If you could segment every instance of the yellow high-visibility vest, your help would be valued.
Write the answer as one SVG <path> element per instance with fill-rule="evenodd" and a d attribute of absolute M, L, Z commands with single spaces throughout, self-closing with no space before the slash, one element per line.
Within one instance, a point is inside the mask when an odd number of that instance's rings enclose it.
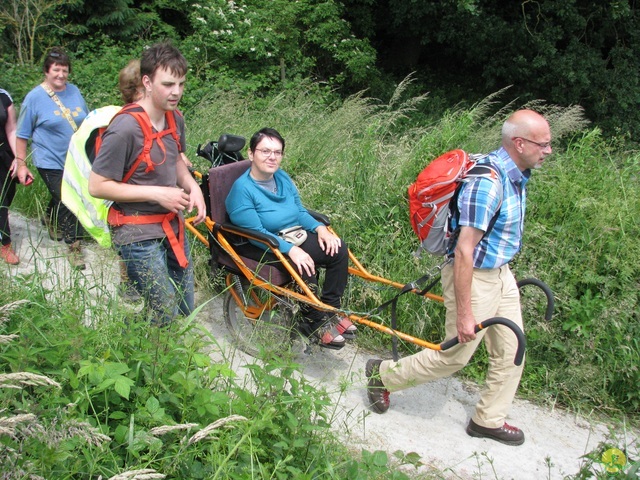
<path fill-rule="evenodd" d="M 79 129 L 72 135 L 66 158 L 63 176 L 61 196 L 63 202 L 68 209 L 74 213 L 87 232 L 95 239 L 98 244 L 104 247 L 111 247 L 111 236 L 107 220 L 109 208 L 113 202 L 91 196 L 88 190 L 88 182 L 92 167 L 87 150 L 87 142 L 94 131 L 108 126 L 111 120 L 122 107 L 116 106 L 105 106 L 89 113 L 82 123 Z"/>

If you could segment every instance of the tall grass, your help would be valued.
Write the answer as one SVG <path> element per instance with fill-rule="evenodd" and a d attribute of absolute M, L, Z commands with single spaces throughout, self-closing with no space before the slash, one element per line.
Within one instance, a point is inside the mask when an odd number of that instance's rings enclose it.
<path fill-rule="evenodd" d="M 536 101 L 526 106 L 539 110 L 549 118 L 554 138 L 554 154 L 531 179 L 523 250 L 512 264 L 519 279 L 533 275 L 550 285 L 556 296 L 556 313 L 549 323 L 542 321 L 543 299 L 533 292 L 523 292 L 523 306 L 530 349 L 520 392 L 557 404 L 586 409 L 599 408 L 635 414 L 640 412 L 638 289 L 640 249 L 637 215 L 639 210 L 638 155 L 601 136 L 599 129 L 588 126 L 579 107 L 563 108 Z M 407 83 L 402 83 L 389 105 L 358 94 L 341 103 L 329 104 L 305 89 L 262 101 L 258 109 L 254 100 L 222 95 L 188 113 L 190 137 L 201 143 L 226 130 L 249 137 L 255 130 L 268 125 L 280 130 L 287 142 L 282 168 L 292 175 L 307 206 L 326 213 L 359 259 L 373 272 L 403 283 L 416 279 L 439 263 L 439 258 L 412 256 L 418 244 L 409 224 L 406 191 L 421 169 L 431 160 L 448 149 L 463 148 L 472 152 L 487 152 L 499 146 L 501 125 L 510 112 L 525 105 L 501 104 L 500 92 L 469 108 L 453 108 L 415 126 L 410 119 L 415 105 L 429 103 L 429 96 L 405 98 Z M 399 303 L 399 329 L 437 343 L 443 339 L 443 306 L 407 295 Z M 396 292 L 353 280 L 350 284 L 347 308 L 366 313 Z M 374 332 L 360 341 L 376 348 L 389 346 L 389 338 Z M 481 353 L 465 372 L 480 379 L 486 367 Z M 378 317 L 388 323 L 388 311 Z"/>

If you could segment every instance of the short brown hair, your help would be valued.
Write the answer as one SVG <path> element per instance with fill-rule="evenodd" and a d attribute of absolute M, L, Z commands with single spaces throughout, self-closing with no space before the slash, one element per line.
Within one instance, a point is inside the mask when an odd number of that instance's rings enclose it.
<path fill-rule="evenodd" d="M 154 44 L 154 45 L 145 50 L 142 54 L 140 62 L 140 71 L 141 77 L 146 76 L 152 79 L 155 73 L 158 69 L 166 69 L 176 76 L 181 76 L 186 75 L 187 69 L 187 63 L 185 58 L 177 48 L 168 42 Z"/>
<path fill-rule="evenodd" d="M 282 150 L 284 153 L 285 145 L 285 141 L 281 134 L 276 130 L 269 127 L 265 127 L 258 131 L 251 137 L 250 142 L 249 149 L 255 153 L 257 146 L 263 139 L 267 137 L 273 140 L 279 141 L 282 146 Z"/>
<path fill-rule="evenodd" d="M 48 73 L 51 66 L 55 64 L 68 67 L 69 71 L 71 71 L 71 63 L 69 57 L 63 49 L 59 47 L 53 47 L 48 53 L 44 60 L 43 69 L 43 73 Z"/>

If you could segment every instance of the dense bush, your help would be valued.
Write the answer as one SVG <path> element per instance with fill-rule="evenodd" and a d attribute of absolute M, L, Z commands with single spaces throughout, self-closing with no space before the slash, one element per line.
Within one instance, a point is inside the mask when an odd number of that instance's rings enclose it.
<path fill-rule="evenodd" d="M 632 138 L 637 137 L 640 126 L 637 105 L 640 94 L 638 76 L 633 74 L 639 68 L 638 17 L 635 2 L 573 0 L 561 2 L 550 0 L 531 2 L 502 2 L 479 0 L 425 0 L 418 2 L 399 0 L 383 0 L 373 4 L 359 0 L 343 0 L 347 6 L 346 14 L 356 33 L 368 39 L 376 49 L 383 70 L 401 76 L 415 70 L 426 90 L 443 92 L 452 104 L 465 101 L 468 105 L 499 89 L 510 86 L 509 98 L 525 101 L 542 98 L 551 103 L 567 106 L 581 104 L 589 118 L 608 133 L 631 132 Z"/>
<path fill-rule="evenodd" d="M 415 72 L 424 90 L 440 92 L 449 105 L 466 102 L 467 106 L 493 92 L 510 85 L 509 98 L 525 101 L 540 98 L 557 105 L 582 105 L 588 117 L 607 133 L 638 135 L 640 120 L 637 107 L 640 85 L 636 74 L 639 65 L 638 16 L 633 2 L 604 2 L 582 1 L 492 2 L 477 0 L 370 1 L 354 0 L 244 0 L 236 1 L 210 0 L 140 1 L 105 0 L 98 5 L 88 0 L 39 0 L 34 7 L 26 0 L 10 0 L 0 5 L 0 49 L 7 64 L 38 65 L 49 46 L 65 45 L 83 64 L 103 63 L 92 70 L 99 75 L 119 68 L 145 45 L 167 37 L 178 44 L 192 64 L 192 78 L 197 80 L 199 98 L 210 86 L 239 90 L 251 95 L 265 95 L 309 79 L 321 83 L 345 96 L 366 88 L 376 97 L 385 98 L 392 94 L 395 84 L 411 72 Z M 93 86 L 107 87 L 98 94 L 99 100 L 107 99 L 114 83 L 83 79 L 88 94 Z M 17 96 L 22 87 L 3 76 L 3 88 L 10 87 Z M 112 45 L 122 45 L 113 54 L 105 50 Z"/>

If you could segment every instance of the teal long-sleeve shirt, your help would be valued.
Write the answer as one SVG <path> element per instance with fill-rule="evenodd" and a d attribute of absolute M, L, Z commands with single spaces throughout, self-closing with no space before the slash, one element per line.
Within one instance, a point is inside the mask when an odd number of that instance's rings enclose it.
<path fill-rule="evenodd" d="M 271 193 L 257 184 L 249 174 L 249 170 L 240 176 L 234 183 L 225 202 L 226 208 L 232 223 L 240 227 L 276 236 L 281 251 L 286 254 L 293 246 L 276 235 L 278 232 L 289 227 L 300 225 L 306 230 L 313 232 L 322 224 L 313 218 L 301 203 L 298 191 L 293 182 L 287 173 L 280 169 L 275 172 L 274 177 L 277 188 L 277 193 Z M 258 242 L 250 242 L 265 250 L 266 246 Z"/>

